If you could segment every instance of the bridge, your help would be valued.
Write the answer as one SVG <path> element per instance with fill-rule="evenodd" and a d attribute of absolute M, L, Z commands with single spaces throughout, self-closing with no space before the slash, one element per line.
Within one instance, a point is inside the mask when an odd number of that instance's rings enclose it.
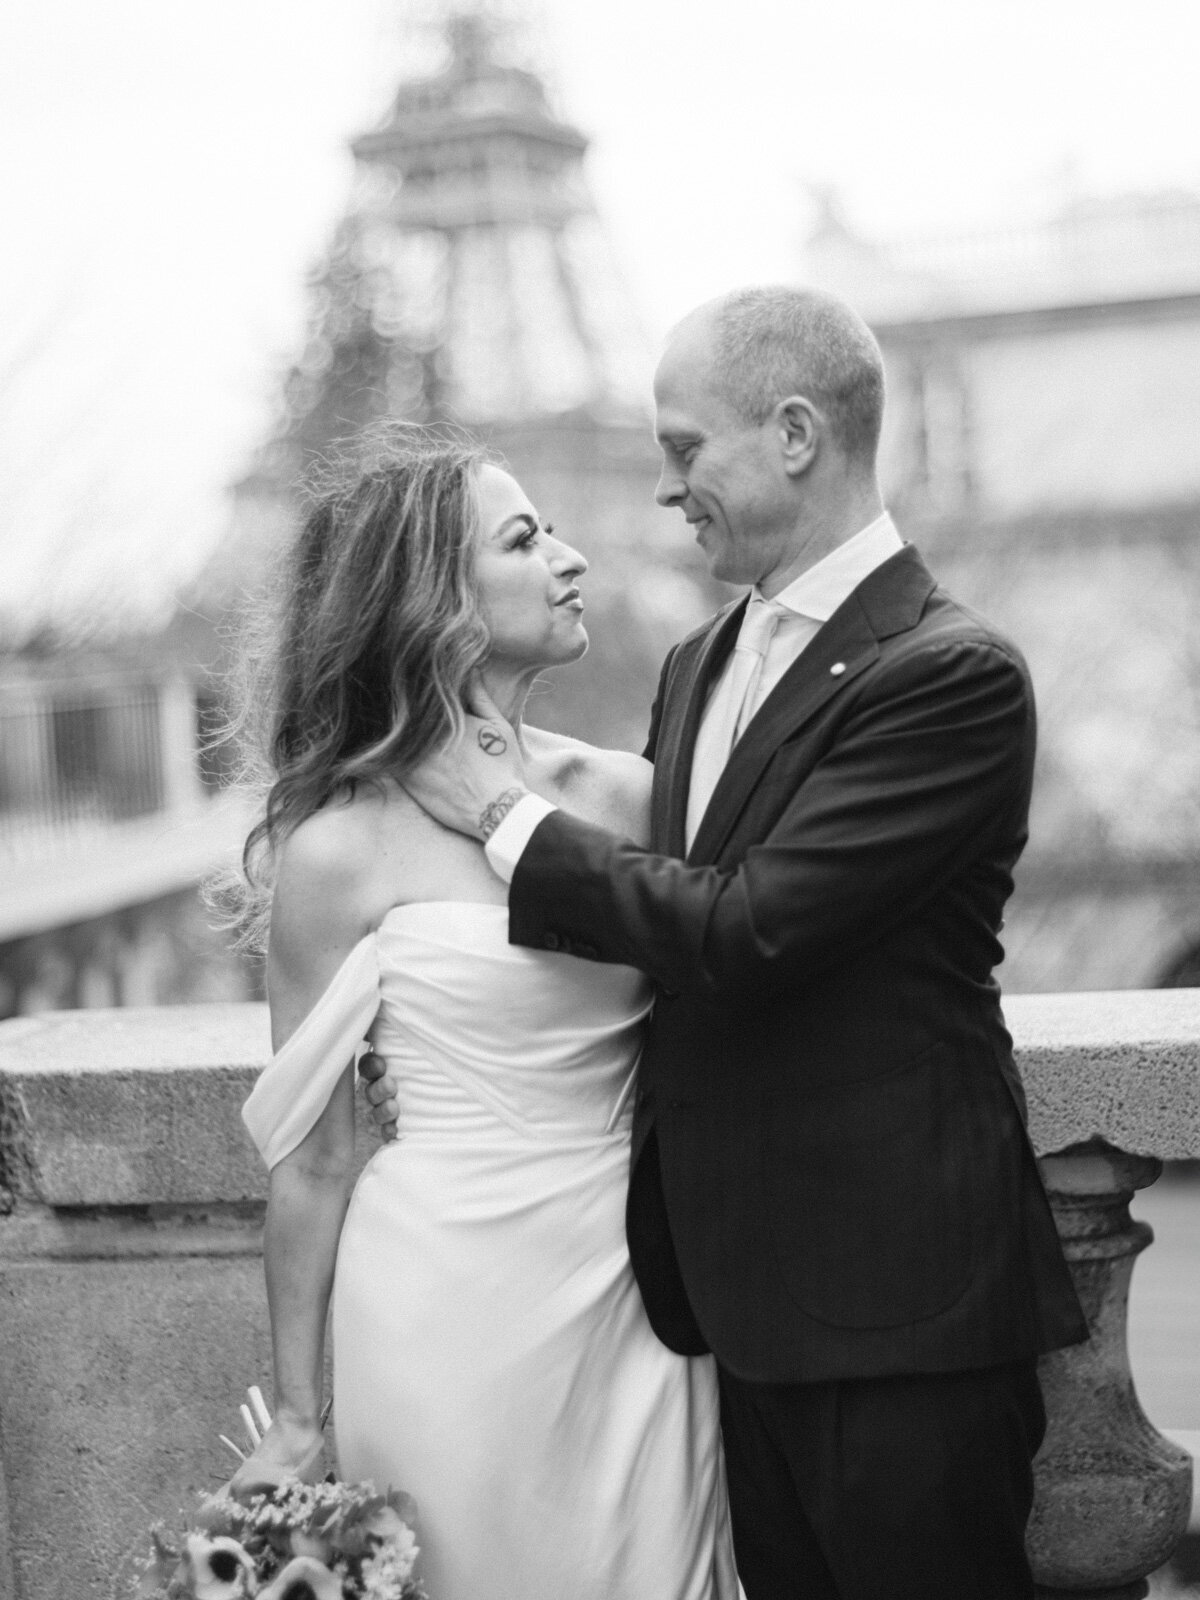
<path fill-rule="evenodd" d="M 0 674 L 0 1017 L 64 1007 L 148 1004 L 175 999 L 238 998 L 252 994 L 253 984 L 207 929 L 195 888 L 214 870 L 235 858 L 248 826 L 247 804 L 221 783 L 220 762 L 206 752 L 206 722 L 212 704 L 196 672 L 127 666 L 95 652 L 81 659 L 61 655 L 48 664 L 11 661 Z"/>

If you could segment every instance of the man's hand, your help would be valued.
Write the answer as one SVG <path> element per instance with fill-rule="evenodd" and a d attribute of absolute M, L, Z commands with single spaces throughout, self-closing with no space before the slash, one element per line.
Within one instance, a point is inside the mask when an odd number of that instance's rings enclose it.
<path fill-rule="evenodd" d="M 403 786 L 419 805 L 444 826 L 485 842 L 514 805 L 527 793 L 522 755 L 515 732 L 480 685 L 475 685 L 470 692 L 471 712 L 467 714 L 464 735 L 425 760 L 404 777 Z"/>
<path fill-rule="evenodd" d="M 396 1139 L 398 1112 L 397 1085 L 384 1059 L 370 1050 L 359 1059 L 358 1070 L 364 1086 L 364 1095 L 369 1107 L 369 1113 L 385 1143 Z"/>

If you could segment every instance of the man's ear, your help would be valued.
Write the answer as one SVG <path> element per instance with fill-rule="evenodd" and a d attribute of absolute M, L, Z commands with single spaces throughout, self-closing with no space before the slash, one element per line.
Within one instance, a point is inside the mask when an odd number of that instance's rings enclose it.
<path fill-rule="evenodd" d="M 778 403 L 776 410 L 779 441 L 784 459 L 785 469 L 789 476 L 798 476 L 809 469 L 816 455 L 819 433 L 819 420 L 817 412 L 811 401 L 800 395 L 793 395 Z"/>

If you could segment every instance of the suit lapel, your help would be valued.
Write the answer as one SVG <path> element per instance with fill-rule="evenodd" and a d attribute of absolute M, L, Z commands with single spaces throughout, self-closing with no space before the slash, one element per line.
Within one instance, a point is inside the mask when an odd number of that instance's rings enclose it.
<path fill-rule="evenodd" d="M 718 781 L 687 857 L 694 864 L 716 860 L 762 773 L 780 746 L 879 657 L 881 640 L 915 626 L 935 583 L 916 551 L 908 545 L 866 578 L 822 627 L 772 691 L 736 745 Z M 683 804 L 686 816 L 686 783 Z"/>
<path fill-rule="evenodd" d="M 712 794 L 687 858 L 692 862 L 710 862 L 716 859 L 763 771 L 782 743 L 879 656 L 879 646 L 859 606 L 847 603 L 821 629 L 776 685 L 734 748 Z M 839 663 L 843 669 L 839 674 L 829 670 Z"/>
<path fill-rule="evenodd" d="M 680 650 L 680 660 L 668 689 L 655 761 L 652 812 L 654 847 L 682 859 L 686 852 L 686 817 L 691 770 L 697 733 L 710 686 L 736 640 L 748 596 L 716 614 L 707 632 L 690 646 Z"/>

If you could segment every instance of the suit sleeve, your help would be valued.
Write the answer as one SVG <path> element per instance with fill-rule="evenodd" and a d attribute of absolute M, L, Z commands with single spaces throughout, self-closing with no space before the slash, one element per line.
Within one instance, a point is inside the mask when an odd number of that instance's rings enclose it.
<path fill-rule="evenodd" d="M 669 991 L 702 990 L 713 996 L 750 998 L 811 977 L 874 940 L 916 910 L 998 838 L 1022 830 L 1032 770 L 1035 719 L 1028 677 L 1018 659 L 992 641 L 959 640 L 928 647 L 880 671 L 848 715 L 829 751 L 806 775 L 770 833 L 733 867 L 697 866 L 639 849 L 629 842 L 557 811 L 537 828 L 521 858 L 509 893 L 511 942 L 638 966 Z"/>

